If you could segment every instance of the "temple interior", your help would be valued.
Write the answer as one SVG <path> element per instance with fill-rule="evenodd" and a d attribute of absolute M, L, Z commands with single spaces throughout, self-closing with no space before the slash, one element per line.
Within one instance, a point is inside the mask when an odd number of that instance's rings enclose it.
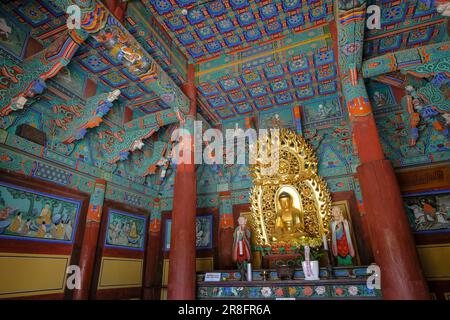
<path fill-rule="evenodd" d="M 0 2 L 0 299 L 96 300 L 101 299 L 185 300 L 198 299 L 297 299 L 450 300 L 450 2 L 446 0 L 43 0 L 30 1 L 4 0 Z"/>

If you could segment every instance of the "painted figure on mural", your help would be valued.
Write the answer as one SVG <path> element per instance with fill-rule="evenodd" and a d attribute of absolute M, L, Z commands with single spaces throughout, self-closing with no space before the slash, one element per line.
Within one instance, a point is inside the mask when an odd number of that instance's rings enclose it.
<path fill-rule="evenodd" d="M 127 224 L 125 223 L 119 223 L 118 228 L 119 229 L 116 240 L 118 244 L 119 243 L 123 243 L 123 244 L 127 243 Z"/>
<path fill-rule="evenodd" d="M 65 230 L 64 237 L 65 240 L 70 240 L 72 237 L 72 232 L 73 228 L 72 226 L 72 222 L 70 219 L 65 226 Z"/>
<path fill-rule="evenodd" d="M 197 217 L 196 222 L 196 247 L 199 248 L 206 248 L 212 244 L 210 244 L 211 232 L 211 228 L 212 228 L 210 219 L 201 217 Z"/>
<path fill-rule="evenodd" d="M 65 232 L 65 228 L 63 222 L 59 222 L 57 225 L 56 224 L 54 230 L 56 231 L 54 232 L 56 240 L 57 239 L 63 239 L 64 237 Z"/>
<path fill-rule="evenodd" d="M 21 235 L 27 235 L 30 231 L 31 226 L 32 222 L 30 219 L 27 219 L 21 231 Z"/>
<path fill-rule="evenodd" d="M 283 121 L 278 113 L 274 113 L 276 114 L 269 116 L 264 119 L 265 126 L 268 128 L 279 128 L 284 126 Z"/>
<path fill-rule="evenodd" d="M 137 227 L 135 222 L 133 221 L 131 225 L 131 229 L 129 233 L 129 237 L 130 237 L 134 239 L 135 239 L 139 236 L 137 232 Z"/>
<path fill-rule="evenodd" d="M 18 232 L 21 227 L 22 222 L 21 213 L 19 212 L 13 220 L 10 226 L 9 225 L 9 230 L 13 232 Z"/>
<path fill-rule="evenodd" d="M 238 217 L 238 227 L 236 227 L 233 236 L 233 246 L 232 255 L 233 261 L 237 263 L 238 268 L 241 275 L 241 280 L 245 280 L 247 279 L 246 275 L 247 265 L 251 260 L 251 232 L 247 226 L 247 219 L 244 217 Z"/>
<path fill-rule="evenodd" d="M 47 230 L 46 223 L 44 220 L 40 223 L 42 224 L 38 227 L 37 234 L 36 232 L 37 237 L 44 238 L 46 236 Z"/>
<path fill-rule="evenodd" d="M 339 206 L 334 206 L 332 209 L 332 219 L 331 223 L 332 241 L 332 249 L 333 255 L 337 260 L 337 265 L 353 265 L 353 259 L 355 256 L 355 251 L 352 243 L 351 232 L 349 222 L 345 218 Z"/>
<path fill-rule="evenodd" d="M 112 242 L 116 242 L 117 240 L 118 235 L 121 228 L 120 222 L 119 224 L 118 221 L 113 221 L 109 226 L 108 234 L 109 236 L 109 240 Z"/>
<path fill-rule="evenodd" d="M 415 146 L 419 137 L 419 128 L 418 128 L 420 121 L 420 116 L 418 112 L 416 112 L 416 108 L 418 107 L 418 102 L 420 101 L 416 98 L 413 98 L 413 94 L 415 91 L 413 87 L 411 86 L 407 86 L 406 89 L 406 98 L 407 110 L 410 116 L 410 135 L 409 146 Z"/>
<path fill-rule="evenodd" d="M 448 120 L 447 121 L 449 112 L 444 109 L 440 110 L 440 103 L 434 103 L 432 100 L 443 93 L 438 90 L 434 92 L 435 89 L 431 90 L 429 86 L 425 86 L 417 90 L 414 86 L 409 85 L 405 87 L 406 93 L 406 100 L 407 110 L 410 115 L 410 146 L 415 146 L 421 131 L 424 131 L 424 127 L 428 124 L 436 131 L 443 135 L 448 135 L 450 132 L 450 128 Z"/>
<path fill-rule="evenodd" d="M 375 91 L 373 95 L 373 100 L 376 106 L 378 107 L 382 107 L 386 105 L 387 103 L 387 98 L 385 94 L 378 91 Z"/>
<path fill-rule="evenodd" d="M 119 237 L 119 233 L 121 228 L 122 228 L 122 224 L 117 222 L 118 221 L 114 221 L 110 227 L 110 236 L 111 242 L 116 242 L 118 237 Z"/>
<path fill-rule="evenodd" d="M 7 219 L 14 210 L 14 208 L 6 207 L 4 207 L 0 212 L 0 220 L 3 220 Z"/>
<path fill-rule="evenodd" d="M 0 18 L 0 39 L 3 41 L 7 41 L 12 31 L 11 27 L 7 24 L 6 20 L 2 18 Z"/>
<path fill-rule="evenodd" d="M 320 103 L 317 107 L 317 109 L 315 108 L 308 108 L 304 111 L 307 112 L 307 117 L 310 119 L 316 118 L 317 119 L 325 119 L 330 117 L 334 117 L 338 116 L 340 111 L 340 107 L 338 102 L 334 100 L 330 101 L 325 101 L 324 103 Z"/>
<path fill-rule="evenodd" d="M 445 229 L 450 229 L 450 194 L 444 194 L 428 195 L 409 197 L 405 197 L 405 206 L 411 226 L 414 231 Z"/>
<path fill-rule="evenodd" d="M 45 208 L 42 208 L 40 215 L 40 219 L 37 220 L 39 224 L 39 222 L 45 221 L 46 224 L 48 224 L 51 222 L 52 212 L 51 208 L 49 203 L 46 203 L 44 207 Z"/>
<path fill-rule="evenodd" d="M 21 57 L 23 48 L 28 42 L 28 38 L 29 36 L 27 30 L 18 26 L 17 24 L 10 20 L 8 20 L 12 17 L 8 17 L 2 12 L 0 15 L 0 48 L 5 49 L 17 57 Z M 11 82 L 19 81 L 20 77 L 18 78 L 16 77 L 17 73 L 23 73 L 23 70 L 17 65 L 13 66 L 11 65 L 7 67 L 8 64 L 5 65 L 6 60 L 3 60 L 2 68 L 3 78 L 0 87 L 10 87 Z"/>

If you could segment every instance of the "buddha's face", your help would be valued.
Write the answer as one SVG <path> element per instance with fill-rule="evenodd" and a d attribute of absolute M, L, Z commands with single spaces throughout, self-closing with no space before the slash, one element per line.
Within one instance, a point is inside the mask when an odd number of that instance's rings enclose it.
<path fill-rule="evenodd" d="M 290 195 L 282 194 L 279 198 L 280 207 L 283 209 L 290 209 L 292 206 L 292 197 L 291 199 Z"/>

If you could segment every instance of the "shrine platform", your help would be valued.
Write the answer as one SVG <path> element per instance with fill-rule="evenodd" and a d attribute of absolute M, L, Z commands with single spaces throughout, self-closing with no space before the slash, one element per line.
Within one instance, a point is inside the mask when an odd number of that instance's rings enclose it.
<path fill-rule="evenodd" d="M 268 270 L 270 275 L 269 280 L 263 280 L 261 274 L 261 270 L 253 270 L 253 281 L 240 281 L 240 274 L 235 271 L 214 271 L 222 274 L 222 281 L 218 282 L 204 282 L 204 273 L 198 273 L 197 292 L 197 299 L 278 299 L 282 300 L 287 299 L 291 300 L 318 299 L 336 299 L 340 300 L 353 299 L 369 299 L 373 300 L 382 299 L 381 290 L 367 288 L 367 276 L 366 271 L 367 267 L 334 267 L 331 276 L 326 268 L 320 268 L 320 280 L 304 280 L 303 270 L 295 270 L 294 276 L 292 280 L 279 280 L 276 270 Z"/>

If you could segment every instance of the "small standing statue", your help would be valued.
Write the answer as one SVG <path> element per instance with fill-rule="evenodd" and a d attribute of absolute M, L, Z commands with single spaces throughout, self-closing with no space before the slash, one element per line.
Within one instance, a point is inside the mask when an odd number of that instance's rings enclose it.
<path fill-rule="evenodd" d="M 233 236 L 233 261 L 237 263 L 238 268 L 241 275 L 241 280 L 247 280 L 247 275 L 246 273 L 248 262 L 251 261 L 251 247 L 250 243 L 251 239 L 251 233 L 249 229 L 246 225 L 247 221 L 246 217 L 239 217 L 238 222 L 239 226 L 235 230 Z"/>
<path fill-rule="evenodd" d="M 333 256 L 337 258 L 338 266 L 349 265 L 353 265 L 353 258 L 355 257 L 355 253 L 353 245 L 350 231 L 350 227 L 348 222 L 343 215 L 340 207 L 336 206 L 332 207 L 332 212 L 333 220 L 331 221 L 332 243 L 332 248 Z"/>

